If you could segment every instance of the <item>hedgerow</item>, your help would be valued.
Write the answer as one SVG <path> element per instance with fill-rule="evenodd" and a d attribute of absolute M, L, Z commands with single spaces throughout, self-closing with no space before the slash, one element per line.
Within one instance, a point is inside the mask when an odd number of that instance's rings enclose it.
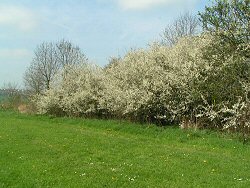
<path fill-rule="evenodd" d="M 146 49 L 140 49 L 132 50 L 126 54 L 123 58 L 117 58 L 116 63 L 112 63 L 104 69 L 92 64 L 85 63 L 81 65 L 66 67 L 59 73 L 48 91 L 42 95 L 37 96 L 36 101 L 39 113 L 46 114 L 77 116 L 83 116 L 87 117 L 92 116 L 101 117 L 124 118 L 136 121 L 147 122 L 151 122 L 163 125 L 174 123 L 178 123 L 184 128 L 191 127 L 234 130 L 248 130 L 249 126 L 249 112 L 250 104 L 249 100 L 250 82 L 250 66 L 249 59 L 242 57 L 237 54 L 226 54 L 224 55 L 211 52 L 211 46 L 216 44 L 216 38 L 209 34 L 204 34 L 200 36 L 183 38 L 176 45 L 169 47 L 156 43 L 152 44 Z"/>
<path fill-rule="evenodd" d="M 37 95 L 33 98 L 39 113 L 46 114 L 90 117 L 123 118 L 143 122 L 151 122 L 162 125 L 173 124 L 178 124 L 183 128 L 205 128 L 221 130 L 238 131 L 248 134 L 250 126 L 250 50 L 249 24 L 250 1 L 242 0 L 225 1 L 221 0 L 216 0 L 210 7 L 206 7 L 203 13 L 199 13 L 204 30 L 199 36 L 186 36 L 177 40 L 169 46 L 156 42 L 143 49 L 135 49 L 128 52 L 124 57 L 112 58 L 110 62 L 106 67 L 102 68 L 84 61 L 65 66 L 61 69 L 53 79 L 46 92 Z"/>

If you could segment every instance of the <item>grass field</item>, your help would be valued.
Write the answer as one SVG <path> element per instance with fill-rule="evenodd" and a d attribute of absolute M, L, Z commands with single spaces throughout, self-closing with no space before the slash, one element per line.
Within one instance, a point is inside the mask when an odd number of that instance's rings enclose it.
<path fill-rule="evenodd" d="M 183 131 L 176 128 L 163 128 L 147 125 L 140 125 L 117 121 L 91 120 L 21 115 L 13 112 L 6 112 L 0 111 L 0 187 L 91 187 L 158 187 L 250 187 L 250 145 L 244 145 L 236 139 L 232 139 L 228 136 L 204 131 Z"/>

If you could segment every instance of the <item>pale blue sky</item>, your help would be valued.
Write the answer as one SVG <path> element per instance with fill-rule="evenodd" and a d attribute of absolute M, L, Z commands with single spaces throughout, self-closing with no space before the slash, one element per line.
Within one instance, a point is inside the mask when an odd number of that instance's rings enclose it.
<path fill-rule="evenodd" d="M 159 35 L 163 30 L 166 25 L 172 21 L 182 13 L 187 11 L 195 13 L 204 9 L 205 4 L 208 4 L 209 0 L 0 0 L 0 88 L 4 83 L 13 82 L 22 85 L 23 74 L 25 70 L 29 65 L 33 56 L 33 52 L 37 45 L 44 41 L 57 41 L 63 38 L 70 41 L 79 46 L 89 59 L 99 65 L 105 65 L 110 56 L 122 55 L 131 48 L 144 47 L 149 43 L 159 39 Z"/>

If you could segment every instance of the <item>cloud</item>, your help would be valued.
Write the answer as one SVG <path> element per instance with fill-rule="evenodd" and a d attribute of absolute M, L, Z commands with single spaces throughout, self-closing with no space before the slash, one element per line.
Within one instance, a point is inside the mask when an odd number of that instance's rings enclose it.
<path fill-rule="evenodd" d="M 187 5 L 193 4 L 198 1 L 196 0 L 119 0 L 118 2 L 121 7 L 126 10 L 144 10 L 159 6 L 173 6 L 184 7 Z"/>
<path fill-rule="evenodd" d="M 25 49 L 0 49 L 0 59 L 20 59 L 29 58 L 33 55 L 32 54 L 29 50 Z"/>
<path fill-rule="evenodd" d="M 34 29 L 36 25 L 36 21 L 34 13 L 30 10 L 26 8 L 22 7 L 8 6 L 0 6 L 0 25 L 9 26 L 11 26 L 19 29 L 23 31 L 30 31 Z"/>

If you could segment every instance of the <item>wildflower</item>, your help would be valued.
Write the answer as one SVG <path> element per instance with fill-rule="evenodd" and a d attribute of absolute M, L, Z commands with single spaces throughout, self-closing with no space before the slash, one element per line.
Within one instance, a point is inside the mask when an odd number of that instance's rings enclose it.
<path fill-rule="evenodd" d="M 132 178 L 129 178 L 130 181 L 134 181 L 136 179 Z"/>

